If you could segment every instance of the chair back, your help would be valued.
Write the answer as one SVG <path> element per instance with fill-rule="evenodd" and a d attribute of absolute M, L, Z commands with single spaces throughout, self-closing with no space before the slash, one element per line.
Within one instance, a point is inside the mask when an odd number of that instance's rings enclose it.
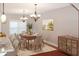
<path fill-rule="evenodd" d="M 15 35 L 17 40 L 20 42 L 21 41 L 21 37 L 18 33 L 18 35 Z"/>
<path fill-rule="evenodd" d="M 35 45 L 40 44 L 41 44 L 43 40 L 41 37 L 42 36 L 37 36 L 34 42 L 34 44 L 37 44 Z"/>
<path fill-rule="evenodd" d="M 16 39 L 15 35 L 10 35 L 9 40 L 10 38 L 11 43 L 14 43 L 12 42 Z"/>
<path fill-rule="evenodd" d="M 15 35 L 11 35 L 10 38 L 10 40 L 14 48 L 16 49 L 18 46 L 19 40 L 18 42 L 17 35 L 13 34 Z"/>

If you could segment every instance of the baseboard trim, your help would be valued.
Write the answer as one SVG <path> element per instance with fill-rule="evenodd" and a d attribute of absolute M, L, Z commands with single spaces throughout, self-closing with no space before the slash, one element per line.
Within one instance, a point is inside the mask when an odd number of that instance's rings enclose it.
<path fill-rule="evenodd" d="M 53 46 L 57 47 L 59 46 L 55 44 L 46 40 L 44 40 L 44 42 Z"/>

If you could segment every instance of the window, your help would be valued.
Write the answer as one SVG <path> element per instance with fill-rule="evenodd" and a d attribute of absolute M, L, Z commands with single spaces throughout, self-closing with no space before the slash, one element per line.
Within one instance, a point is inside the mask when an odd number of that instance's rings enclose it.
<path fill-rule="evenodd" d="M 26 25 L 27 22 L 17 21 L 10 21 L 9 26 L 10 35 L 11 34 L 17 33 L 18 34 L 24 31 L 26 31 L 26 27 L 27 23 Z"/>

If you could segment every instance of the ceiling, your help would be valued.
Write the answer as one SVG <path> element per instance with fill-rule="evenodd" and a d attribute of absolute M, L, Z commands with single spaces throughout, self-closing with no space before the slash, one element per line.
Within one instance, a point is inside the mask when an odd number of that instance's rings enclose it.
<path fill-rule="evenodd" d="M 25 14 L 29 14 L 34 12 L 34 4 L 32 3 L 5 3 L 5 8 L 4 9 L 6 14 L 23 14 L 23 10 L 25 10 Z M 38 13 L 41 13 L 45 12 L 59 8 L 65 7 L 69 5 L 69 3 L 41 3 L 37 5 L 37 9 Z M 2 11 L 2 3 L 0 3 L 0 14 Z"/>

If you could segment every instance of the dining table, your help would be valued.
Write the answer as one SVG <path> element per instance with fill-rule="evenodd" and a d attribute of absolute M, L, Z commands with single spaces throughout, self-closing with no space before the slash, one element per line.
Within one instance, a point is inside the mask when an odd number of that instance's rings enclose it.
<path fill-rule="evenodd" d="M 30 43 L 34 42 L 35 38 L 36 40 L 37 35 L 33 35 L 32 33 L 32 35 L 26 34 L 25 35 L 21 35 L 21 39 L 24 39 L 26 42 L 26 48 L 30 50 L 31 48 L 32 50 L 32 45 L 31 47 L 32 44 Z"/>

